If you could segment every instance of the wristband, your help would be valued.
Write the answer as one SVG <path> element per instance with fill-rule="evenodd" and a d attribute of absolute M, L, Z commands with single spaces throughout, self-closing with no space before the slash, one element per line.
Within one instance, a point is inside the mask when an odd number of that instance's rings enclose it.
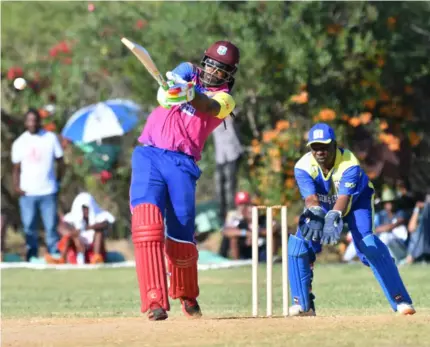
<path fill-rule="evenodd" d="M 415 207 L 413 211 L 413 213 L 417 213 L 417 215 L 420 211 L 420 208 L 419 207 Z"/>
<path fill-rule="evenodd" d="M 247 235 L 247 229 L 241 229 L 241 236 L 244 237 Z"/>

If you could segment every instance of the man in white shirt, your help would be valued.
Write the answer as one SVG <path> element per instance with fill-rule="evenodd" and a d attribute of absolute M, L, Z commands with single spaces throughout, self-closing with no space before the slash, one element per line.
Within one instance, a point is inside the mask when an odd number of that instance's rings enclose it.
<path fill-rule="evenodd" d="M 57 231 L 57 195 L 60 181 L 64 172 L 63 151 L 57 136 L 53 133 L 43 130 L 41 126 L 41 118 L 39 112 L 32 108 L 25 114 L 25 126 L 27 130 L 12 143 L 13 182 L 15 191 L 20 195 L 19 203 L 22 223 L 26 237 L 27 261 L 32 257 L 38 257 L 38 213 L 40 213 L 44 226 L 46 235 L 45 239 L 49 254 L 56 253 L 59 237 Z M 54 169 L 56 161 L 57 167 L 57 175 Z"/>

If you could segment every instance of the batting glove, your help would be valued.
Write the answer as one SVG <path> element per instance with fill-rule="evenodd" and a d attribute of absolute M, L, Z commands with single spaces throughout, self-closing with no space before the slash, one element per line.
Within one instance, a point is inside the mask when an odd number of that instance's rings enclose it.
<path fill-rule="evenodd" d="M 168 80 L 169 88 L 166 92 L 166 100 L 168 105 L 178 105 L 183 104 L 189 102 L 193 100 L 195 96 L 195 84 L 192 82 L 187 82 L 179 75 L 170 71 L 165 74 Z"/>

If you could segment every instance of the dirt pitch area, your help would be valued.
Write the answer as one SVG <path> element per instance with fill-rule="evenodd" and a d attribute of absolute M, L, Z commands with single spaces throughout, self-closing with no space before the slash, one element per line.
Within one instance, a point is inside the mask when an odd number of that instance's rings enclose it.
<path fill-rule="evenodd" d="M 279 346 L 283 345 L 298 346 L 309 346 L 318 341 L 318 346 L 423 346 L 429 344 L 428 327 L 430 323 L 430 317 L 417 315 L 409 317 L 390 315 L 374 316 L 315 317 L 297 318 L 206 318 L 198 320 L 190 320 L 176 316 L 164 322 L 150 322 L 143 318 L 54 318 L 32 319 L 7 319 L 2 321 L 2 346 L 13 347 L 53 346 L 57 347 L 86 346 L 96 347 L 125 346 L 129 347 L 140 346 Z M 420 336 L 417 341 L 417 333 L 421 330 Z M 415 326 L 409 331 L 408 326 Z"/>

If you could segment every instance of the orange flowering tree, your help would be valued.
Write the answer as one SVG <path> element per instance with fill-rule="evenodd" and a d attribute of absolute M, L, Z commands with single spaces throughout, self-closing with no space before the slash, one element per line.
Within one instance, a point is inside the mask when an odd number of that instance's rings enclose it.
<path fill-rule="evenodd" d="M 250 166 L 250 175 L 253 188 L 258 194 L 257 202 L 264 204 L 283 204 L 290 205 L 292 201 L 296 200 L 299 196 L 296 184 L 294 178 L 294 167 L 295 163 L 300 156 L 299 150 L 302 139 L 302 130 L 297 122 L 290 122 L 286 120 L 279 120 L 274 129 L 263 131 L 261 140 L 254 139 L 251 143 L 250 152 L 248 163 Z"/>
<path fill-rule="evenodd" d="M 264 20 L 268 8 L 282 5 L 266 3 L 258 6 L 263 23 L 270 22 L 278 26 L 273 35 L 282 39 L 282 46 L 271 46 L 263 42 L 265 52 L 273 50 L 270 54 L 284 56 L 283 64 L 263 66 L 262 74 L 271 76 L 282 88 L 262 89 L 252 107 L 256 109 L 254 139 L 250 139 L 250 170 L 254 188 L 263 203 L 294 202 L 298 197 L 296 188 L 291 177 L 293 164 L 307 150 L 304 146 L 307 130 L 316 122 L 326 122 L 334 127 L 340 144 L 353 150 L 362 162 L 363 166 L 378 187 L 385 182 L 392 183 L 397 179 L 406 180 L 412 164 L 403 158 L 411 157 L 414 149 L 422 145 L 425 132 L 430 130 L 430 115 L 426 106 L 424 86 L 429 77 L 428 56 L 430 49 L 428 42 L 428 25 L 426 17 L 430 11 L 429 4 L 414 6 L 404 4 L 366 3 L 302 3 L 287 4 L 285 9 L 291 17 L 304 19 L 299 26 L 290 16 L 282 22 L 268 15 Z M 381 163 L 388 160 L 394 168 L 388 172 Z M 263 99 L 276 100 L 269 109 Z M 245 79 L 250 89 L 252 77 Z"/>

